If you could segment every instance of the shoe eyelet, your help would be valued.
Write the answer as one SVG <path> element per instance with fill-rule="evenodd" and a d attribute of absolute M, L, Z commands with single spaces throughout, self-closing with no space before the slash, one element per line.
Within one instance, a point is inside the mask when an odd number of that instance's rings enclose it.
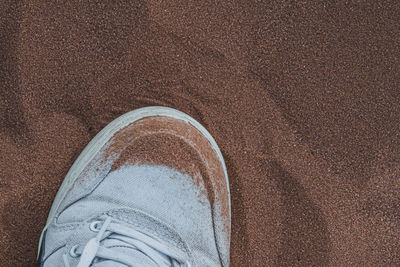
<path fill-rule="evenodd" d="M 101 222 L 99 221 L 95 221 L 91 223 L 90 226 L 90 230 L 94 232 L 98 232 L 100 231 L 100 227 L 99 227 Z"/>
<path fill-rule="evenodd" d="M 78 245 L 74 245 L 70 250 L 69 254 L 70 254 L 71 257 L 76 258 L 80 256 L 78 255 L 77 252 Z"/>

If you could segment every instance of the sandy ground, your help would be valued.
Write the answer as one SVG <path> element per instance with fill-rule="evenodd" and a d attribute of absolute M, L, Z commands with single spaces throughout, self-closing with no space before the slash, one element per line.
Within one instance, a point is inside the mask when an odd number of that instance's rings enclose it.
<path fill-rule="evenodd" d="M 130 110 L 151 105 L 164 105 L 184 111 L 203 123 L 214 136 L 226 159 L 231 182 L 233 222 L 231 266 L 400 266 L 400 258 L 400 5 L 398 1 L 342 1 L 336 4 L 326 1 L 185 1 L 101 1 L 89 5 L 67 0 L 64 4 L 52 4 L 45 1 L 1 1 L 0 8 L 0 260 L 2 266 L 32 266 L 35 260 L 38 239 L 57 189 L 72 163 L 92 137 L 114 118 Z"/>

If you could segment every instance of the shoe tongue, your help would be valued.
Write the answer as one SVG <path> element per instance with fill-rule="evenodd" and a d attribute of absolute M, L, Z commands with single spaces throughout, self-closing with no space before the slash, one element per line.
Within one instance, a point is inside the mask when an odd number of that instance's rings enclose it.
<path fill-rule="evenodd" d="M 107 261 L 100 262 L 95 264 L 92 264 L 93 267 L 126 267 L 126 265 L 124 264 L 119 263 L 112 261 L 107 260 Z M 133 263 L 136 264 L 138 263 Z"/>
<path fill-rule="evenodd" d="M 157 264 L 153 261 L 146 255 L 142 252 L 138 250 L 134 247 L 126 243 L 119 240 L 109 239 L 111 240 L 105 240 L 102 242 L 102 246 L 112 249 L 115 253 L 119 253 L 128 255 L 132 258 L 133 262 L 130 262 L 130 266 L 142 266 L 157 267 Z M 126 265 L 112 260 L 105 260 L 91 265 L 94 267 L 126 267 Z"/>
<path fill-rule="evenodd" d="M 107 261 L 100 262 L 95 264 L 93 264 L 90 266 L 97 267 L 127 267 L 127 265 L 113 261 L 111 261 L 107 260 Z M 156 266 L 158 265 L 150 265 L 146 263 L 143 263 L 143 262 L 139 260 L 137 261 L 132 262 L 129 266 L 147 266 L 151 267 Z"/>
<path fill-rule="evenodd" d="M 173 248 L 174 250 L 182 252 L 182 254 L 187 254 L 186 246 L 184 242 L 180 237 L 175 230 L 154 218 L 153 218 L 148 215 L 136 210 L 120 209 L 119 210 L 113 211 L 108 212 L 108 216 L 112 217 L 114 221 L 118 221 L 121 223 L 127 223 L 127 225 L 134 225 L 136 229 L 140 229 L 141 232 L 147 235 L 153 236 L 157 236 L 160 242 L 165 243 L 169 247 Z M 114 247 L 117 246 L 110 243 L 114 242 L 123 242 L 117 239 L 109 238 L 111 239 L 103 240 Z"/>
<path fill-rule="evenodd" d="M 114 250 L 122 253 L 129 254 L 133 261 L 130 264 L 130 266 L 142 266 L 157 267 L 156 263 L 155 263 L 145 255 L 139 251 L 129 248 L 117 247 L 112 249 Z M 128 265 L 111 260 L 105 260 L 93 264 L 90 266 L 97 267 L 125 267 Z"/>
<path fill-rule="evenodd" d="M 158 236 L 162 236 L 164 241 L 168 240 L 168 246 L 178 251 L 182 251 L 182 253 L 186 253 L 184 243 L 175 231 L 157 220 L 140 211 L 128 209 L 120 209 L 116 210 L 110 211 L 106 215 L 113 218 L 114 222 L 124 223 L 126 225 L 135 225 L 135 229 L 141 229 L 142 233 L 147 233 L 151 235 L 157 233 Z M 130 266 L 158 266 L 152 259 L 134 246 L 127 236 L 125 236 L 125 241 L 112 234 L 101 242 L 101 246 L 109 248 L 116 252 L 127 255 L 131 258 L 136 260 L 130 264 Z M 91 265 L 91 266 L 100 267 L 108 266 L 113 267 L 126 267 L 125 264 L 116 262 L 111 260 L 100 260 L 100 261 Z M 165 262 L 167 266 L 172 266 L 171 259 L 165 255 Z"/>

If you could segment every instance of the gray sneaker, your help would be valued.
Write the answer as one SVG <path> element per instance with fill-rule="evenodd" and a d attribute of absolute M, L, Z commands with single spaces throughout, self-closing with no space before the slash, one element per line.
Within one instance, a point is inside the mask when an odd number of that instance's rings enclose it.
<path fill-rule="evenodd" d="M 230 200 L 227 170 L 221 153 L 216 143 L 206 129 L 191 117 L 174 109 L 162 107 L 148 107 L 129 112 L 110 123 L 87 146 L 70 169 L 58 192 L 53 204 L 39 244 L 38 266 L 118 267 L 127 266 L 229 266 L 230 231 L 231 227 Z"/>

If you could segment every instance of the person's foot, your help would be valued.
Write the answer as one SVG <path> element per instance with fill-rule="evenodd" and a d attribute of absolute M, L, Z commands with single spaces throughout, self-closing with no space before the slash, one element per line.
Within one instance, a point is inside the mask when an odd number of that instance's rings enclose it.
<path fill-rule="evenodd" d="M 159 107 L 149 107 L 130 112 L 113 121 L 92 140 L 72 166 L 58 192 L 53 204 L 39 244 L 38 266 L 98 266 L 229 266 L 230 231 L 230 200 L 228 180 L 225 164 L 221 153 L 214 140 L 204 127 L 187 115 L 174 109 Z"/>

